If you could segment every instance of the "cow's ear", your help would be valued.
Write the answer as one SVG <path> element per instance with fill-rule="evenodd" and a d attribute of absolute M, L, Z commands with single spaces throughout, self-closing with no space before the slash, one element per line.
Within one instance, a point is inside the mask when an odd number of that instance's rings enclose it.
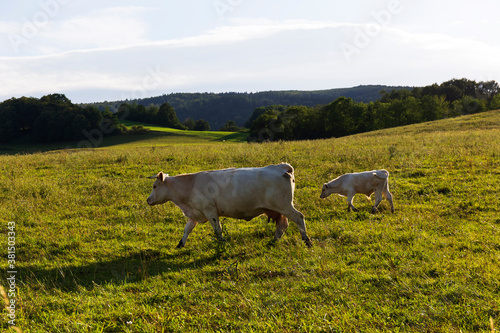
<path fill-rule="evenodd" d="M 168 176 L 169 175 L 162 172 L 160 172 L 157 176 L 158 179 L 162 182 L 166 181 L 165 180 Z"/>
<path fill-rule="evenodd" d="M 326 182 L 324 185 L 325 188 L 328 188 L 328 184 Z"/>

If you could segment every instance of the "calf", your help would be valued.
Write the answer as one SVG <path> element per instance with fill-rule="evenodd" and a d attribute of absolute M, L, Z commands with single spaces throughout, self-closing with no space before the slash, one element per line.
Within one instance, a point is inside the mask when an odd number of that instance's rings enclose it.
<path fill-rule="evenodd" d="M 222 228 L 219 220 L 220 216 L 250 220 L 264 213 L 277 224 L 274 240 L 280 239 L 288 227 L 288 219 L 294 221 L 297 226 L 306 245 L 311 247 L 311 242 L 307 234 L 306 227 L 303 214 L 296 210 L 293 205 L 293 198 L 295 186 L 294 171 L 291 165 L 284 163 L 259 168 L 236 168 L 201 172 L 170 177 L 162 172 L 149 178 L 156 179 L 153 185 L 153 189 L 147 200 L 148 205 L 160 204 L 171 201 L 181 209 L 188 220 L 184 230 L 184 234 L 178 245 L 179 248 L 184 246 L 190 233 L 198 223 L 210 222 L 217 237 L 222 238 Z"/>
<path fill-rule="evenodd" d="M 375 203 L 372 209 L 372 213 L 375 213 L 382 199 L 382 195 L 388 200 L 391 206 L 391 212 L 394 212 L 394 207 L 391 193 L 389 191 L 388 182 L 389 172 L 385 170 L 375 170 L 363 172 L 344 174 L 329 182 L 324 184 L 321 193 L 320 198 L 325 198 L 334 192 L 342 196 L 347 196 L 348 207 L 348 211 L 352 210 L 357 211 L 352 202 L 353 198 L 356 193 L 361 193 L 370 198 L 371 194 L 375 193 Z"/>

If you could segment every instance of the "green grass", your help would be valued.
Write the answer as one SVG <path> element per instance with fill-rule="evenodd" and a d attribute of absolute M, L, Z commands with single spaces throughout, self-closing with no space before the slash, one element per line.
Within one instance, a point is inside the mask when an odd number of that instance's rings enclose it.
<path fill-rule="evenodd" d="M 311 141 L 250 144 L 208 139 L 198 144 L 187 136 L 138 137 L 134 142 L 111 143 L 98 149 L 65 150 L 0 156 L 0 209 L 2 236 L 7 234 L 7 221 L 16 221 L 16 241 L 18 301 L 17 322 L 24 332 L 430 332 L 491 332 L 489 319 L 500 322 L 500 111 L 380 131 L 337 139 Z M 294 205 L 305 214 L 309 234 L 314 244 L 311 250 L 305 247 L 294 224 L 274 247 L 268 243 L 274 235 L 274 226 L 263 217 L 249 221 L 222 219 L 226 242 L 216 242 L 210 224 L 196 226 L 184 249 L 174 249 L 181 237 L 186 219 L 173 203 L 150 207 L 145 202 L 153 182 L 145 177 L 162 170 L 172 175 L 228 167 L 262 166 L 283 161 L 291 163 L 295 169 L 297 185 Z M 322 184 L 343 173 L 385 167 L 390 173 L 390 189 L 394 196 L 396 213 L 392 215 L 385 199 L 378 214 L 370 214 L 372 204 L 361 195 L 354 198 L 359 213 L 348 213 L 345 198 L 331 196 L 324 200 L 319 198 Z M 1 279 L 6 282 L 7 236 L 0 247 Z M 0 327 L 5 330 L 8 326 L 4 320 Z"/>
<path fill-rule="evenodd" d="M 135 125 L 143 125 L 145 128 L 150 130 L 156 145 L 175 144 L 199 144 L 205 142 L 211 142 L 215 141 L 226 142 L 246 142 L 248 134 L 243 132 L 208 131 L 201 131 L 181 130 L 163 127 L 155 125 L 141 123 L 130 121 L 124 121 L 123 123 L 129 128 Z M 142 138 L 139 140 L 134 140 L 131 144 L 137 146 L 137 142 L 144 141 Z M 163 136 L 163 140 L 157 140 Z"/>
<path fill-rule="evenodd" d="M 139 147 L 148 147 L 181 145 L 183 146 L 219 142 L 246 142 L 248 133 L 242 132 L 200 131 L 181 130 L 140 123 L 131 121 L 126 121 L 122 122 L 130 129 L 133 125 L 142 125 L 151 132 L 143 134 L 135 134 L 108 136 L 104 137 L 94 132 L 80 142 L 60 142 L 48 144 L 28 144 L 21 141 L 13 143 L 4 144 L 0 144 L 0 154 L 34 153 L 65 149 L 73 149 L 81 147 L 81 142 L 87 141 L 89 146 L 100 148 L 112 147 L 116 149 L 129 149 Z"/>

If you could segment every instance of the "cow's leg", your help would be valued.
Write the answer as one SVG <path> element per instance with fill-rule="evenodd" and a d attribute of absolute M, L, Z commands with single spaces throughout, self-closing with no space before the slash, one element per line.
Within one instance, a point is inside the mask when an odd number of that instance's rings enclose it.
<path fill-rule="evenodd" d="M 281 215 L 276 221 L 276 230 L 274 240 L 275 241 L 279 240 L 287 229 L 289 225 L 288 220 L 285 216 Z"/>
<path fill-rule="evenodd" d="M 348 193 L 347 199 L 348 207 L 348 212 L 352 211 L 351 210 L 351 209 L 356 212 L 359 210 L 353 205 L 353 200 L 355 193 Z"/>
<path fill-rule="evenodd" d="M 391 206 L 391 212 L 394 213 L 395 211 L 394 207 L 393 202 L 392 194 L 390 193 L 388 188 L 385 188 L 383 192 L 382 193 L 384 196 L 389 202 Z"/>
<path fill-rule="evenodd" d="M 223 240 L 222 231 L 222 227 L 218 216 L 215 212 L 214 214 L 205 214 L 213 228 L 215 234 L 218 240 Z"/>
<path fill-rule="evenodd" d="M 283 213 L 283 214 L 286 218 L 291 219 L 295 223 L 298 228 L 301 235 L 302 239 L 308 247 L 311 247 L 312 245 L 310 238 L 308 237 L 304 218 L 304 215 L 293 207 L 292 205 L 289 210 Z"/>
<path fill-rule="evenodd" d="M 382 192 L 378 191 L 375 191 L 375 201 L 374 205 L 372 209 L 372 213 L 376 213 L 378 209 L 378 207 L 382 199 Z"/>
<path fill-rule="evenodd" d="M 187 223 L 185 226 L 184 230 L 184 234 L 182 238 L 177 246 L 177 248 L 181 248 L 184 247 L 188 237 L 191 232 L 197 224 L 197 222 L 190 218 L 189 218 Z"/>

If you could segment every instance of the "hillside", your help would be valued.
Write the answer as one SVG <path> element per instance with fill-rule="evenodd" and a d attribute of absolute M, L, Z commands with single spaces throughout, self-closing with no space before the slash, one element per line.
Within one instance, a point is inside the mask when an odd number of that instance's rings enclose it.
<path fill-rule="evenodd" d="M 208 120 L 212 129 L 219 130 L 229 119 L 236 122 L 238 126 L 243 126 L 250 117 L 255 108 L 263 106 L 276 105 L 297 105 L 312 106 L 329 103 L 341 96 L 351 98 L 358 102 L 368 102 L 380 99 L 380 90 L 391 91 L 410 87 L 393 87 L 376 85 L 347 88 L 311 91 L 272 91 L 252 93 L 238 93 L 234 92 L 222 93 L 175 93 L 141 99 L 98 103 L 90 104 L 99 107 L 102 111 L 108 106 L 114 113 L 122 103 L 135 103 L 146 106 L 153 104 L 158 106 L 164 103 L 168 103 L 173 106 L 178 117 L 182 122 L 187 118 Z"/>
<path fill-rule="evenodd" d="M 500 110 L 333 139 L 288 142 L 242 143 L 221 140 L 197 142 L 192 138 L 166 135 L 155 137 L 137 136 L 135 141 L 91 149 L 70 149 L 40 153 L 0 156 L 0 209 L 3 244 L 0 248 L 0 258 L 15 258 L 14 268 L 3 261 L 0 277 L 5 283 L 8 269 L 15 270 L 15 287 L 11 296 L 16 302 L 16 324 L 26 332 L 411 332 L 490 332 L 500 327 L 500 209 L 498 204 L 500 184 Z M 276 227 L 263 216 L 250 221 L 222 218 L 224 241 L 216 241 L 209 223 L 196 225 L 184 249 L 174 249 L 182 236 L 186 220 L 180 209 L 171 203 L 151 207 L 145 203 L 154 182 L 146 176 L 162 171 L 172 175 L 221 168 L 262 166 L 285 161 L 294 166 L 296 180 L 295 207 L 304 214 L 313 248 L 305 247 L 293 222 L 281 240 L 275 244 L 270 243 Z M 393 215 L 386 200 L 382 201 L 379 213 L 370 214 L 372 203 L 361 194 L 353 199 L 359 211 L 348 213 L 345 198 L 333 195 L 325 199 L 319 197 L 323 183 L 343 173 L 387 168 L 396 211 Z M 8 331 L 8 322 L 0 322 L 0 330 Z M 8 248 L 7 241 L 15 242 L 15 250 Z"/>
<path fill-rule="evenodd" d="M 106 136 L 104 137 L 95 136 L 90 138 L 91 142 L 86 147 L 124 149 L 142 147 L 199 145 L 204 144 L 212 144 L 218 142 L 246 142 L 248 133 L 234 132 L 206 131 L 199 131 L 181 130 L 130 121 L 126 121 L 122 124 L 130 130 L 135 125 L 140 125 L 148 132 L 136 134 L 132 130 L 131 134 Z M 89 141 L 87 139 L 82 141 L 68 141 L 46 144 L 25 143 L 25 142 L 0 143 L 0 154 L 33 154 L 33 153 L 64 149 L 69 150 L 81 148 L 83 142 Z"/>
<path fill-rule="evenodd" d="M 151 104 L 147 106 L 131 103 L 119 104 L 117 112 L 111 112 L 111 106 L 95 105 L 74 105 L 64 94 L 53 94 L 37 98 L 12 98 L 0 103 L 0 144 L 42 144 L 67 142 L 72 140 L 81 142 L 84 146 L 98 146 L 104 136 L 138 134 L 134 131 L 130 132 L 120 122 L 133 121 L 184 130 L 206 131 L 215 130 L 237 132 L 242 129 L 230 117 L 247 109 L 252 115 L 244 122 L 249 131 L 249 141 L 297 140 L 316 139 L 346 136 L 380 129 L 400 126 L 498 109 L 500 105 L 500 86 L 495 81 L 481 82 L 472 81 L 464 78 L 452 80 L 420 88 L 393 90 L 379 90 L 381 99 L 374 102 L 357 102 L 351 97 L 342 96 L 326 104 L 306 105 L 330 101 L 332 91 L 298 92 L 272 92 L 253 94 L 175 94 L 156 98 L 160 105 Z M 161 99 L 170 99 L 173 104 L 199 112 L 205 110 L 210 119 L 216 119 L 216 128 L 206 120 L 189 118 L 181 123 L 173 106 Z M 359 99 L 373 91 L 374 86 L 335 90 L 340 94 L 354 96 Z M 251 110 L 256 104 L 281 103 L 277 105 L 258 107 Z M 152 98 L 142 103 L 153 103 L 156 99 Z M 218 126 L 223 121 L 225 126 Z"/>

